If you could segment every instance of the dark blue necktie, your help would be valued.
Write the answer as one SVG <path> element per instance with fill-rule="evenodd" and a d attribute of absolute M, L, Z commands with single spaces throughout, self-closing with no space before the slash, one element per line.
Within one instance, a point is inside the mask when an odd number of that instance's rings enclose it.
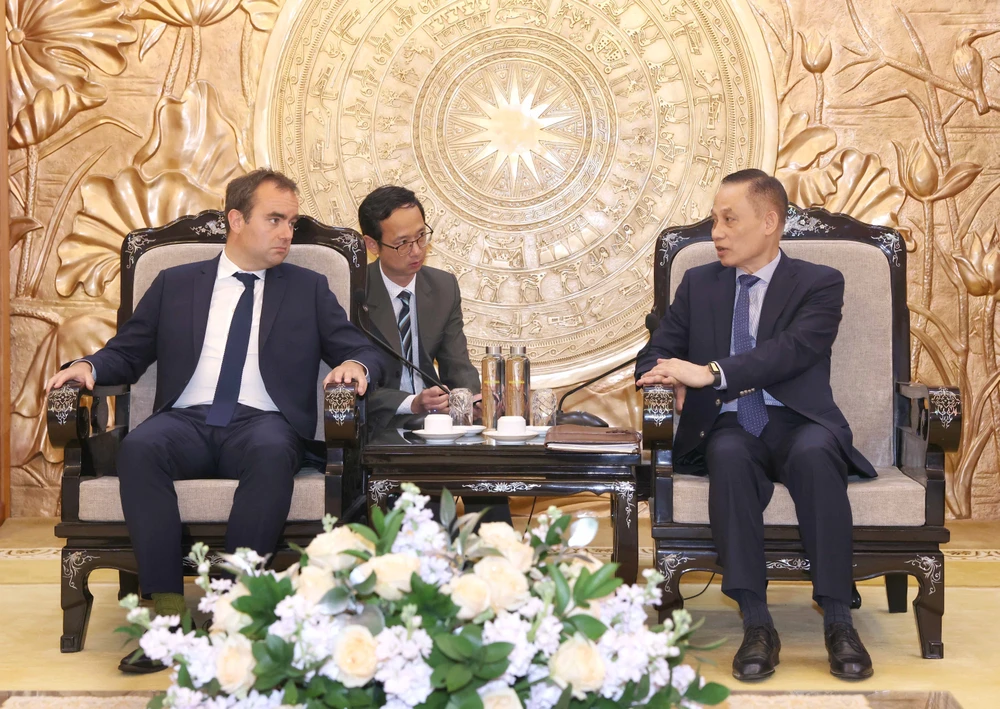
<path fill-rule="evenodd" d="M 240 298 L 233 313 L 214 399 L 206 418 L 206 425 L 221 427 L 228 426 L 234 414 L 238 401 L 249 342 L 253 315 L 254 283 L 258 278 L 255 274 L 238 272 L 232 275 L 243 283 L 245 289 Z"/>
<path fill-rule="evenodd" d="M 733 325 L 733 354 L 738 355 L 753 349 L 754 340 L 750 332 L 750 319 L 749 315 L 750 301 L 749 289 L 760 280 L 757 276 L 745 274 L 738 277 L 739 290 L 735 307 Z M 737 415 L 739 424 L 755 437 L 759 436 L 769 420 L 764 400 L 763 390 L 757 388 L 755 391 L 739 398 L 737 402 Z"/>

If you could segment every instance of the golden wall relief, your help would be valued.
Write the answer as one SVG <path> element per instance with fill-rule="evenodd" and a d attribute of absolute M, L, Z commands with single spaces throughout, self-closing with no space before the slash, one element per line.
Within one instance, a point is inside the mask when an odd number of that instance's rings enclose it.
<path fill-rule="evenodd" d="M 219 205 L 226 180 L 265 162 L 294 174 L 302 185 L 306 212 L 353 227 L 357 202 L 375 184 L 398 181 L 419 191 L 436 231 L 432 262 L 460 277 L 474 357 L 488 341 L 526 341 L 547 383 L 563 386 L 630 356 L 640 343 L 649 299 L 652 241 L 659 228 L 702 218 L 722 174 L 748 165 L 773 168 L 800 205 L 818 205 L 902 230 L 909 251 L 914 370 L 922 380 L 961 386 L 965 394 L 964 447 L 949 465 L 949 513 L 958 517 L 1000 518 L 998 366 L 994 331 L 1000 250 L 996 229 L 1000 162 L 1000 39 L 995 8 L 980 0 L 947 3 L 772 0 L 6 0 L 11 164 L 12 500 L 14 515 L 57 513 L 61 453 L 46 443 L 42 405 L 44 379 L 59 363 L 97 349 L 113 332 L 118 296 L 118 252 L 127 231 Z M 619 423 L 638 424 L 638 403 L 627 369 L 570 400 Z"/>

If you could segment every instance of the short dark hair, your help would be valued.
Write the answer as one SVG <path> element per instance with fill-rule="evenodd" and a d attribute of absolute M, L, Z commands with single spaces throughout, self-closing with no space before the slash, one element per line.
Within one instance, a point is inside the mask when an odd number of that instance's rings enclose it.
<path fill-rule="evenodd" d="M 226 190 L 224 212 L 226 216 L 233 209 L 240 211 L 245 219 L 249 219 L 253 207 L 256 189 L 265 182 L 272 182 L 277 188 L 297 193 L 298 189 L 296 182 L 282 173 L 268 168 L 260 168 L 232 180 L 228 183 Z M 229 226 L 227 217 L 226 228 L 228 234 Z"/>
<path fill-rule="evenodd" d="M 748 193 L 754 202 L 756 208 L 759 201 L 763 200 L 775 208 L 779 218 L 779 226 L 783 227 L 789 204 L 786 190 L 780 181 L 776 178 L 759 169 L 750 168 L 742 170 L 729 174 L 722 180 L 722 184 L 748 184 Z"/>
<path fill-rule="evenodd" d="M 377 188 L 365 197 L 358 208 L 358 218 L 362 234 L 370 237 L 381 243 L 382 237 L 381 222 L 389 217 L 398 208 L 416 206 L 420 211 L 422 219 L 426 220 L 424 208 L 414 192 L 404 187 L 395 185 L 385 185 Z"/>

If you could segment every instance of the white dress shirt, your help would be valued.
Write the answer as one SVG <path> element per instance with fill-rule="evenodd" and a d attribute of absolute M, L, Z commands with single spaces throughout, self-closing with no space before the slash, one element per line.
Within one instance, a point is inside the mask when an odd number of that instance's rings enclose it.
<path fill-rule="evenodd" d="M 416 274 L 406 286 L 400 286 L 393 282 L 385 273 L 380 264 L 379 270 L 388 293 L 393 309 L 395 322 L 398 323 L 403 304 L 398 295 L 404 291 L 409 291 L 410 324 L 413 356 L 415 360 L 413 364 L 419 366 L 419 335 L 417 321 L 417 299 L 415 291 Z M 419 373 L 414 372 L 407 367 L 403 366 L 401 375 L 400 390 L 414 392 L 403 400 L 397 410 L 397 414 L 412 414 L 412 401 L 425 387 L 423 380 Z"/>
<path fill-rule="evenodd" d="M 740 268 L 736 269 L 735 277 L 737 281 L 736 299 L 739 299 L 739 277 L 743 275 L 753 275 L 761 279 L 749 288 L 749 329 L 752 341 L 752 346 L 756 347 L 756 336 L 762 307 L 768 287 L 782 255 L 779 249 L 778 254 L 771 262 L 752 274 Z M 737 411 L 738 398 L 721 405 L 720 413 Z M 765 390 L 763 390 L 765 405 L 770 406 L 784 406 Z M 720 367 L 721 383 L 717 389 L 727 389 L 725 372 Z M 734 350 L 735 334 L 731 334 L 731 340 L 730 357 L 736 354 Z"/>
<path fill-rule="evenodd" d="M 214 400 L 231 323 L 236 306 L 245 289 L 244 285 L 232 275 L 241 270 L 222 252 L 212 295 L 203 347 L 195 371 L 184 390 L 174 404 L 172 408 L 186 408 L 199 405 L 211 405 Z M 259 329 L 265 282 L 266 270 L 252 271 L 259 278 L 254 284 L 252 321 L 247 354 L 244 365 L 238 403 L 263 411 L 279 411 L 267 392 L 261 376 L 259 364 Z"/>

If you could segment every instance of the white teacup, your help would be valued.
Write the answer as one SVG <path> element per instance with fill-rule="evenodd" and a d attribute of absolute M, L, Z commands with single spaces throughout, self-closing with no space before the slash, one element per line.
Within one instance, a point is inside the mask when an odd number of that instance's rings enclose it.
<path fill-rule="evenodd" d="M 497 432 L 503 434 L 524 434 L 526 430 L 526 422 L 523 416 L 503 416 L 498 419 L 497 426 Z"/>
<path fill-rule="evenodd" d="M 453 423 L 450 414 L 428 414 L 424 420 L 424 431 L 431 433 L 450 433 L 453 429 Z"/>

